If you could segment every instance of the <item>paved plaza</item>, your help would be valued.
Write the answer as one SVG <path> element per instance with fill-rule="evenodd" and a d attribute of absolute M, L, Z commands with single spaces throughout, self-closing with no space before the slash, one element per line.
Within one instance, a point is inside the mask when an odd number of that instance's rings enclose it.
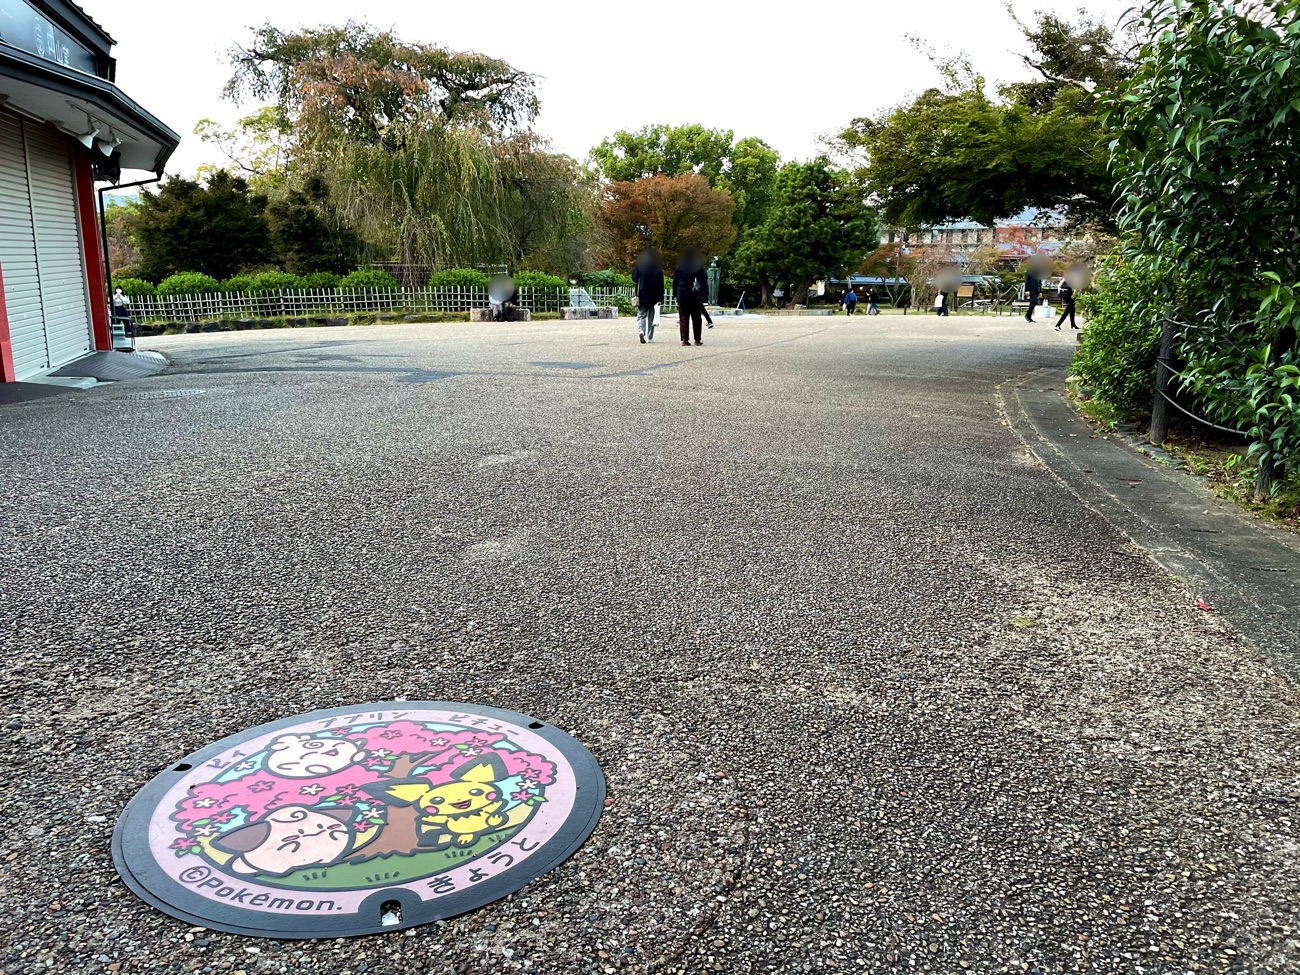
<path fill-rule="evenodd" d="M 5 811 L 0 966 L 6 972 L 482 973 L 1285 972 L 1298 966 L 1300 698 L 1262 652 L 1043 469 L 1003 418 L 999 384 L 1070 361 L 1073 339 L 1015 318 L 855 317 L 721 321 L 699 348 L 682 348 L 671 328 L 643 347 L 631 322 L 407 325 L 172 336 L 147 341 L 173 363 L 164 375 L 0 408 L 0 600 L 11 609 L 2 632 L 0 806 Z M 610 800 L 594 836 L 574 857 L 509 898 L 457 919 L 391 934 L 337 941 L 273 942 L 191 928 L 145 905 L 118 880 L 108 849 L 116 815 L 157 771 L 199 747 L 250 726 L 322 707 L 400 699 L 475 702 L 540 716 L 584 742 L 605 769 Z"/>

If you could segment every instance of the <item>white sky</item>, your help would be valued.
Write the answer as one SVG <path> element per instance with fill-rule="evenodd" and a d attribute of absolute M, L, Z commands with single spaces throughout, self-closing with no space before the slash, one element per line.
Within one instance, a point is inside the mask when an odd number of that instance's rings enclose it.
<path fill-rule="evenodd" d="M 279 27 L 341 23 L 352 17 L 395 29 L 404 39 L 480 51 L 540 76 L 542 111 L 535 128 L 551 137 L 557 149 L 580 159 L 607 134 L 652 123 L 697 123 L 764 139 L 786 158 L 807 158 L 818 151 L 817 137 L 839 131 L 850 119 L 893 106 L 938 81 L 934 68 L 905 39 L 919 33 L 937 50 L 965 50 L 989 80 L 1007 80 L 1027 75 L 1014 53 L 1024 45 L 1001 0 L 913 0 L 897 3 L 827 0 L 818 3 L 746 4 L 683 0 L 637 3 L 615 0 L 452 2 L 441 0 L 364 5 L 340 0 L 230 0 L 178 10 L 176 0 L 81 0 L 81 5 L 117 39 L 118 82 L 125 92 L 184 137 L 167 171 L 190 176 L 200 163 L 222 161 L 220 153 L 191 134 L 196 121 L 207 116 L 228 124 L 247 112 L 219 98 L 229 72 L 223 54 L 233 42 L 248 39 L 248 28 L 270 20 Z M 1028 21 L 1039 7 L 1073 14 L 1080 0 L 1014 0 L 1019 16 Z M 1127 0 L 1100 0 L 1087 6 L 1093 15 L 1116 20 Z"/>

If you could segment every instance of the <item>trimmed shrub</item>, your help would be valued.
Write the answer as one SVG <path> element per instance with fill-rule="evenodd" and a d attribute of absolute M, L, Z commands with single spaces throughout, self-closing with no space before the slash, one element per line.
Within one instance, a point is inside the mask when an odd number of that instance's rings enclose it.
<path fill-rule="evenodd" d="M 181 272 L 170 276 L 159 283 L 157 290 L 158 295 L 185 295 L 211 293 L 220 291 L 221 287 L 219 282 L 209 275 L 198 272 Z"/>
<path fill-rule="evenodd" d="M 375 269 L 359 269 L 351 272 L 340 281 L 339 287 L 343 289 L 398 289 L 398 282 L 393 276 L 381 270 Z"/>
<path fill-rule="evenodd" d="M 248 275 L 236 275 L 227 279 L 221 283 L 221 290 L 226 293 L 239 294 L 247 293 L 251 289 L 254 276 Z"/>
<path fill-rule="evenodd" d="M 567 280 L 539 271 L 522 271 L 514 274 L 514 281 L 517 288 L 542 289 L 566 289 L 570 286 Z"/>
<path fill-rule="evenodd" d="M 148 281 L 136 278 L 125 277 L 123 278 L 114 278 L 112 282 L 113 289 L 120 287 L 125 295 L 129 297 L 146 296 L 152 296 L 158 293 L 155 285 Z"/>
<path fill-rule="evenodd" d="M 439 270 L 430 279 L 429 286 L 433 288 L 449 287 L 470 288 L 486 288 L 489 281 L 488 275 L 473 269 L 461 268 Z"/>
<path fill-rule="evenodd" d="M 142 276 L 140 265 L 127 265 L 114 270 L 113 275 L 113 279 L 130 279 L 147 280 Z"/>
<path fill-rule="evenodd" d="M 1095 290 L 1080 295 L 1077 304 L 1089 322 L 1074 360 L 1074 370 L 1084 384 L 1093 388 L 1098 398 L 1117 410 L 1133 415 L 1149 410 L 1152 402 L 1160 340 L 1163 300 L 1157 295 L 1157 278 L 1146 263 L 1135 259 L 1110 257 L 1099 268 Z"/>
<path fill-rule="evenodd" d="M 590 289 L 604 289 L 627 288 L 633 287 L 632 275 L 610 269 L 590 272 L 579 275 L 578 280 L 583 287 Z"/>
<path fill-rule="evenodd" d="M 273 292 L 298 290 L 302 289 L 302 280 L 296 275 L 277 271 L 261 272 L 252 277 L 248 290 L 251 294 L 261 294 Z"/>
<path fill-rule="evenodd" d="M 315 271 L 301 277 L 301 286 L 308 289 L 317 290 L 330 290 L 338 288 L 341 280 L 339 275 L 329 271 Z"/>

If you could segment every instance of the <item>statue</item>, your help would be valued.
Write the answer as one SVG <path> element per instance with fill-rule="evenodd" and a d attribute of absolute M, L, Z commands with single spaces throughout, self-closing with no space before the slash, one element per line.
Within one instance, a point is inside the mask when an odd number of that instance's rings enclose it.
<path fill-rule="evenodd" d="M 718 263 L 717 257 L 712 257 L 710 266 L 707 270 L 708 296 L 708 301 L 709 305 L 717 306 L 719 299 L 720 281 L 721 273 Z"/>

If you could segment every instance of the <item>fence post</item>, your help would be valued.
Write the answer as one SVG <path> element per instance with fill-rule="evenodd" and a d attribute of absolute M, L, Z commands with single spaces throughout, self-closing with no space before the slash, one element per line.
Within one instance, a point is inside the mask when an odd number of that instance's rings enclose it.
<path fill-rule="evenodd" d="M 1157 359 L 1157 368 L 1150 429 L 1148 439 L 1154 445 L 1163 446 L 1168 434 L 1170 407 L 1167 397 L 1167 392 L 1173 372 L 1170 360 L 1173 350 L 1174 322 L 1167 309 L 1162 315 L 1161 338 L 1160 350 Z"/>

